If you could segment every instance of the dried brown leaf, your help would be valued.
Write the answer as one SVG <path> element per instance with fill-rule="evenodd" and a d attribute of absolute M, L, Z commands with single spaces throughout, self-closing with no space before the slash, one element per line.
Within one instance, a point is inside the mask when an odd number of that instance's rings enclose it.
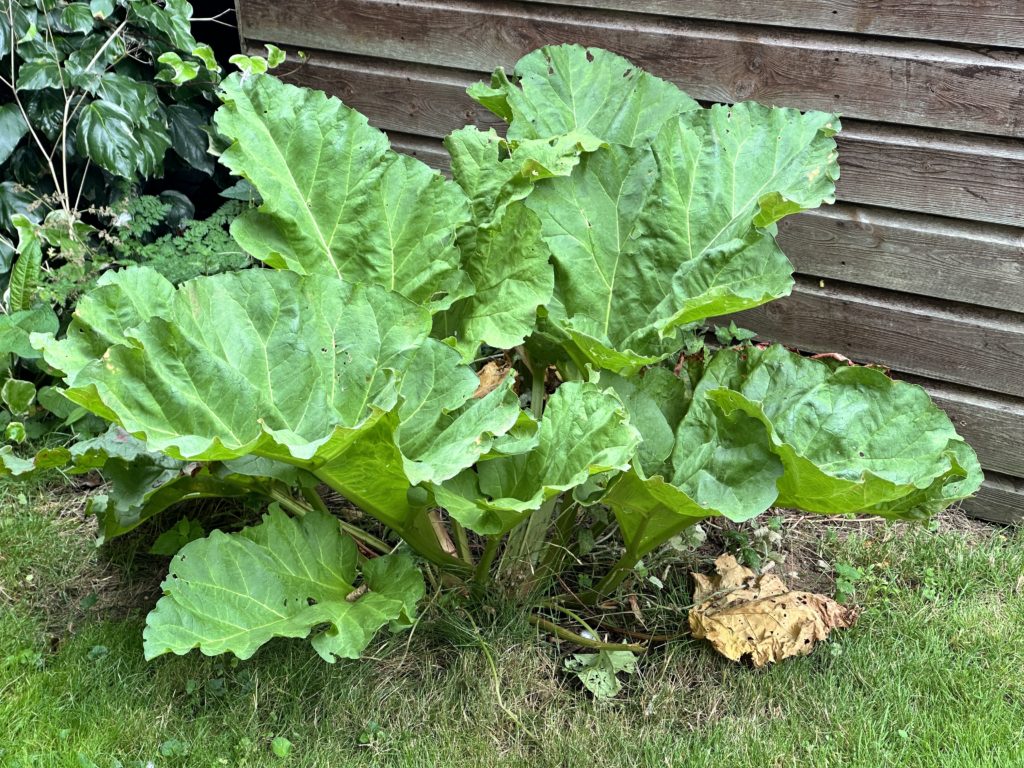
<path fill-rule="evenodd" d="M 753 571 L 739 564 L 732 555 L 722 555 L 715 562 L 716 575 L 693 574 L 696 584 L 694 599 L 697 604 L 689 613 L 690 628 L 696 638 L 709 640 L 718 651 L 731 660 L 738 661 L 749 655 L 756 668 L 788 657 L 809 654 L 818 642 L 825 640 L 833 628 L 848 628 L 856 620 L 857 612 L 821 594 L 789 590 L 777 574 L 756 575 Z"/>
<path fill-rule="evenodd" d="M 485 364 L 477 373 L 479 384 L 473 395 L 473 398 L 482 398 L 499 386 L 509 374 L 510 368 L 504 361 L 500 362 L 492 360 Z"/>

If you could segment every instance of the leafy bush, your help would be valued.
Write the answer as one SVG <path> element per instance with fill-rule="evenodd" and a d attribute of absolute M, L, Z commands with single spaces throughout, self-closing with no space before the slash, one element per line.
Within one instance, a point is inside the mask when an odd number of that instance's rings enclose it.
<path fill-rule="evenodd" d="M 227 177 L 207 151 L 207 129 L 215 107 L 219 68 L 209 47 L 198 43 L 190 34 L 191 6 L 183 0 L 96 0 L 87 3 L 58 0 L 3 0 L 0 7 L 0 132 L 0 286 L 7 289 L 0 324 L 0 354 L 7 360 L 0 378 L 8 392 L 0 418 L 16 425 L 11 437 L 20 437 L 19 424 L 30 438 L 63 425 L 88 434 L 82 412 L 52 393 L 50 373 L 27 342 L 29 332 L 56 332 L 79 295 L 93 286 L 102 272 L 129 263 L 148 263 L 175 280 L 244 265 L 246 258 L 228 240 L 225 221 L 238 212 L 229 208 L 207 222 L 189 222 L 196 212 L 187 195 L 217 175 Z M 166 177 L 159 196 L 137 196 L 143 184 Z"/>
<path fill-rule="evenodd" d="M 169 149 L 176 165 L 210 176 L 216 167 L 206 151 L 208 140 L 204 130 L 214 103 L 219 69 L 209 46 L 198 44 L 190 32 L 191 6 L 183 0 L 94 0 L 90 3 L 59 0 L 5 0 L 0 9 L 0 82 L 9 89 L 0 110 L 0 227 L 13 234 L 12 216 L 19 213 L 31 222 L 65 234 L 63 239 L 47 238 L 63 260 L 81 259 L 90 229 L 82 223 L 82 212 L 101 210 L 120 199 L 132 184 L 164 174 Z M 8 273 L 15 251 L 13 242 L 0 241 L 0 273 Z"/>
<path fill-rule="evenodd" d="M 111 536 L 194 494 L 196 481 L 277 500 L 261 525 L 190 542 L 177 554 L 145 633 L 146 656 L 201 650 L 247 656 L 272 636 L 307 637 L 325 658 L 357 655 L 378 627 L 410 619 L 423 582 L 404 554 L 369 558 L 359 587 L 351 536 L 386 553 L 387 543 L 328 516 L 314 486 L 325 483 L 381 523 L 432 567 L 485 587 L 501 548 L 513 571 L 555 572 L 579 512 L 590 504 L 611 508 L 623 542 L 621 557 L 584 600 L 612 591 L 642 557 L 705 518 L 752 519 L 776 504 L 829 515 L 865 511 L 892 518 L 924 519 L 979 488 L 976 456 L 920 387 L 890 380 L 879 370 L 806 359 L 779 346 L 729 345 L 705 351 L 699 324 L 789 294 L 792 268 L 773 238 L 778 219 L 834 200 L 836 116 L 746 104 L 703 108 L 679 90 L 606 51 L 561 45 L 538 50 L 469 93 L 509 123 L 506 137 L 469 127 L 447 137 L 454 181 L 391 149 L 384 134 L 338 100 L 282 82 L 253 68 L 225 79 L 215 125 L 229 143 L 219 161 L 257 188 L 263 204 L 238 216 L 230 230 L 244 250 L 270 267 L 196 278 L 178 286 L 146 267 L 110 273 L 80 302 L 65 338 L 35 333 L 31 343 L 64 378 L 66 398 L 121 427 L 88 453 L 124 462 L 126 476 L 139 457 L 168 471 L 127 504 L 99 509 Z M 484 545 L 476 558 L 465 528 Z"/>

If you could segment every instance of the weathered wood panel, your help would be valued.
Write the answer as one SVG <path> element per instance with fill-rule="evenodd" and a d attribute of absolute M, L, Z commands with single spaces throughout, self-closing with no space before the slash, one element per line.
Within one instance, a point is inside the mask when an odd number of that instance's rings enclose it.
<path fill-rule="evenodd" d="M 1024 221 L 1024 146 L 1021 141 L 879 125 L 844 120 L 844 130 L 838 137 L 842 174 L 837 186 L 837 196 L 842 200 L 973 220 L 1020 226 Z"/>
<path fill-rule="evenodd" d="M 780 223 L 779 243 L 799 271 L 814 277 L 839 280 L 1024 313 L 1024 230 L 975 224 L 893 211 L 840 204 L 788 217 Z"/>
<path fill-rule="evenodd" d="M 838 136 L 842 174 L 837 186 L 837 197 L 842 200 L 1011 225 L 1024 224 L 1024 148 L 1020 141 L 881 126 L 846 119 L 843 132 Z M 469 123 L 503 129 L 503 122 L 465 96 L 465 87 L 481 78 L 478 74 L 435 67 L 319 53 L 313 53 L 307 63 L 291 72 L 292 81 L 323 89 L 372 117 L 375 125 L 390 130 L 440 137 Z"/>
<path fill-rule="evenodd" d="M 840 352 L 854 360 L 876 362 L 904 372 L 1024 398 L 1024 317 L 965 305 L 948 305 L 903 294 L 894 294 L 843 284 L 821 286 L 807 279 L 800 279 L 791 296 L 733 316 L 738 325 L 756 330 L 765 337 L 802 349 Z"/>
<path fill-rule="evenodd" d="M 642 11 L 649 14 L 794 27 L 798 28 L 1001 46 L 1024 47 L 1024 25 L 1020 0 L 842 0 L 787 0 L 783 2 L 764 0 L 645 0 L 641 3 L 631 0 L 527 0 L 534 3 L 626 11 Z"/>
<path fill-rule="evenodd" d="M 590 12 L 512 2 L 445 2 L 441 0 L 346 0 L 309 0 L 298 14 L 290 4 L 266 0 L 246 0 L 241 20 L 243 35 L 248 39 L 480 71 L 513 64 L 522 54 L 546 44 L 570 42 L 599 46 L 625 54 L 642 67 L 674 81 L 697 98 L 726 103 L 754 99 L 767 103 L 838 111 L 850 117 L 1007 136 L 1024 136 L 1024 53 L 1002 50 L 979 51 L 921 42 L 910 44 L 850 37 L 596 11 Z"/>
<path fill-rule="evenodd" d="M 412 156 L 450 176 L 450 158 L 441 141 L 437 139 L 407 134 L 394 131 L 387 131 L 393 149 Z"/>
<path fill-rule="evenodd" d="M 1024 480 L 996 475 L 987 472 L 987 478 L 978 494 L 962 502 L 962 507 L 969 515 L 993 522 L 1005 524 L 1019 524 L 1024 514 Z"/>

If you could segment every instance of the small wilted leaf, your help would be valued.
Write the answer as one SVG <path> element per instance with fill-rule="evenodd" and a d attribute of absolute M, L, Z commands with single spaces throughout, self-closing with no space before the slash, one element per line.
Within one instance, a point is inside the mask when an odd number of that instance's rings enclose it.
<path fill-rule="evenodd" d="M 585 687 L 598 699 L 609 699 L 614 697 L 622 690 L 622 683 L 619 677 L 620 673 L 628 675 L 636 671 L 637 655 L 631 651 L 602 650 L 597 653 L 587 654 L 576 654 L 564 662 L 565 669 L 576 675 Z"/>
<path fill-rule="evenodd" d="M 511 369 L 507 364 L 500 363 L 492 360 L 485 364 L 477 373 L 479 384 L 473 394 L 473 398 L 480 398 L 495 390 L 508 376 Z"/>

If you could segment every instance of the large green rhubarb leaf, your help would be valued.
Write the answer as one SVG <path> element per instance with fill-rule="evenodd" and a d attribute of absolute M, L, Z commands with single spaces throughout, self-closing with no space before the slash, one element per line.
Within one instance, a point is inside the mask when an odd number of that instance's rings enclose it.
<path fill-rule="evenodd" d="M 161 451 L 183 460 L 219 460 L 257 453 L 298 462 L 322 461 L 340 450 L 379 412 L 392 408 L 397 400 L 396 370 L 426 338 L 430 322 L 428 313 L 395 294 L 374 286 L 355 286 L 336 280 L 303 279 L 289 272 L 251 270 L 186 281 L 177 290 L 155 272 L 139 269 L 116 273 L 106 287 L 144 283 L 157 300 L 148 306 L 113 304 L 108 311 L 94 302 L 87 307 L 99 317 L 75 312 L 76 331 L 63 341 L 40 340 L 46 361 L 66 374 L 67 398 L 122 425 L 127 431 L 145 440 L 150 450 Z M 122 327 L 119 339 L 107 335 L 108 327 L 130 308 L 132 327 Z"/>
<path fill-rule="evenodd" d="M 369 126 L 364 116 L 323 93 L 286 84 L 268 75 L 234 76 L 222 83 L 224 103 L 215 116 L 216 128 L 233 143 L 221 155 L 221 162 L 254 185 L 264 201 L 259 209 L 244 214 L 232 224 L 232 234 L 245 250 L 274 267 L 289 269 L 304 274 L 332 275 L 351 282 L 379 285 L 398 292 L 417 303 L 440 308 L 471 292 L 471 285 L 460 267 L 460 254 L 455 244 L 456 230 L 470 218 L 467 203 L 459 187 L 417 160 L 391 151 L 385 134 Z"/>
<path fill-rule="evenodd" d="M 629 373 L 678 349 L 677 329 L 713 316 L 752 307 L 790 292 L 792 267 L 774 241 L 774 223 L 784 215 L 832 201 L 838 170 L 833 135 L 839 128 L 835 115 L 768 108 L 749 103 L 687 112 L 667 122 L 650 146 L 635 148 L 611 146 L 583 157 L 570 178 L 553 178 L 540 184 L 524 203 L 541 218 L 542 236 L 551 248 L 555 265 L 555 301 L 551 304 L 550 323 L 575 360 Z"/>
<path fill-rule="evenodd" d="M 475 287 L 473 294 L 455 303 L 450 309 L 436 316 L 435 335 L 452 339 L 466 358 L 472 357 L 482 343 L 506 350 L 522 343 L 535 327 L 538 308 L 551 300 L 554 279 L 549 249 L 541 239 L 539 219 L 520 203 L 540 179 L 569 174 L 583 152 L 598 148 L 599 144 L 584 146 L 570 136 L 549 142 L 507 143 L 492 130 L 486 133 L 469 127 L 449 135 L 444 142 L 451 155 L 453 177 L 470 199 L 472 222 L 460 231 L 458 240 L 464 267 Z"/>
<path fill-rule="evenodd" d="M 163 596 L 148 617 L 144 634 L 144 649 L 147 660 L 165 653 L 184 654 L 196 647 L 209 656 L 229 652 L 244 660 L 273 637 L 307 638 L 313 632 L 312 645 L 324 659 L 332 663 L 338 658 L 357 658 L 378 630 L 389 623 L 409 623 L 424 592 L 422 577 L 408 556 L 396 555 L 373 559 L 363 564 L 361 584 L 357 576 L 357 549 L 352 539 L 340 531 L 337 519 L 316 510 L 299 519 L 290 518 L 278 508 L 272 508 L 261 524 L 231 535 L 217 531 L 182 548 L 172 561 Z"/>
<path fill-rule="evenodd" d="M 489 459 L 432 489 L 437 502 L 462 524 L 481 534 L 495 534 L 507 532 L 557 494 L 573 489 L 597 474 L 626 469 L 641 437 L 629 422 L 621 401 L 613 392 L 604 390 L 592 383 L 570 382 L 562 385 L 549 400 L 540 423 L 537 445 L 526 453 Z"/>
<path fill-rule="evenodd" d="M 783 470 L 758 422 L 742 412 L 725 413 L 717 407 L 691 407 L 691 393 L 688 383 L 664 368 L 652 368 L 640 379 L 602 375 L 602 381 L 607 381 L 620 393 L 643 440 L 631 469 L 612 483 L 602 501 L 614 510 L 627 548 L 627 559 L 635 561 L 687 526 L 707 517 L 722 515 L 734 521 L 745 521 L 767 510 L 777 496 L 775 482 Z"/>
<path fill-rule="evenodd" d="M 833 134 L 840 128 L 835 116 L 768 108 L 752 102 L 686 113 L 666 124 L 649 146 L 634 148 L 612 146 L 586 157 L 569 178 L 548 179 L 524 203 L 540 217 L 544 236 L 554 255 L 556 304 L 551 317 L 580 355 L 598 365 L 628 372 L 672 352 L 679 344 L 670 342 L 680 327 L 713 316 L 760 304 L 788 293 L 792 286 L 792 266 L 773 241 L 774 222 L 784 215 L 833 201 L 839 171 Z M 615 354 L 627 357 L 616 365 Z"/>
<path fill-rule="evenodd" d="M 461 365 L 458 352 L 429 337 L 430 313 L 380 286 L 354 286 L 334 279 L 304 278 L 288 271 L 252 270 L 194 279 L 175 288 L 155 273 L 136 269 L 115 274 L 81 304 L 66 340 L 35 336 L 47 362 L 65 372 L 67 398 L 119 424 L 148 447 L 180 461 L 223 461 L 252 455 L 284 462 L 311 472 L 398 531 L 426 556 L 439 557 L 435 542 L 421 526 L 426 503 L 408 498 L 417 482 L 443 482 L 469 466 L 490 449 L 492 439 L 514 427 L 520 413 L 512 378 L 485 396 L 475 397 L 479 381 L 471 368 Z M 116 300 L 126 295 L 138 296 L 135 302 Z M 148 290 L 155 299 L 149 305 L 143 300 Z"/>
<path fill-rule="evenodd" d="M 509 139 L 544 139 L 570 133 L 593 136 L 604 142 L 636 147 L 650 140 L 667 120 L 683 112 L 698 109 L 697 103 L 675 86 L 641 70 L 626 59 L 605 50 L 574 45 L 545 46 L 525 56 L 515 66 L 513 83 L 500 68 L 494 74 L 490 88 L 480 83 L 468 89 L 470 96 L 509 122 Z"/>
<path fill-rule="evenodd" d="M 879 370 L 858 366 L 832 366 L 791 353 L 778 345 L 763 349 L 723 350 L 711 361 L 695 393 L 695 402 L 705 398 L 725 410 L 740 410 L 762 423 L 786 471 L 778 483 L 778 505 L 828 514 L 867 511 L 889 517 L 926 517 L 977 491 L 982 478 L 976 456 L 956 432 L 952 423 L 919 386 L 891 380 Z"/>
<path fill-rule="evenodd" d="M 683 380 L 673 385 L 667 370 L 651 369 L 641 380 L 602 376 L 619 391 L 644 439 L 632 469 L 613 482 L 602 501 L 614 509 L 627 545 L 627 559 L 634 561 L 685 527 L 705 517 L 720 515 L 737 522 L 752 518 L 774 505 L 827 514 L 866 512 L 896 519 L 922 519 L 977 491 L 982 478 L 977 459 L 946 417 L 919 387 L 891 380 L 878 370 L 861 367 L 834 368 L 773 346 L 763 350 L 752 347 L 722 350 L 712 359 L 692 394 Z M 667 434 L 676 436 L 670 454 L 666 453 Z M 684 417 L 679 414 L 679 403 L 690 403 Z"/>

